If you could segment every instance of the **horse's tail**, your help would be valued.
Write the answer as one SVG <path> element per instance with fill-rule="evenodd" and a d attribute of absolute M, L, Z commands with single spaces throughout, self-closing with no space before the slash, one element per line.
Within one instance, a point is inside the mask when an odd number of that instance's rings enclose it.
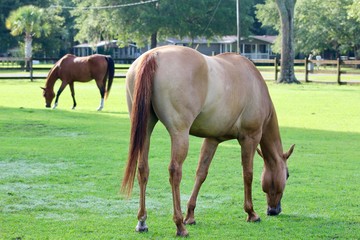
<path fill-rule="evenodd" d="M 111 88 L 114 76 L 115 67 L 114 66 L 114 62 L 112 58 L 110 57 L 105 57 L 106 60 L 108 64 L 107 72 L 107 76 L 108 80 L 107 89 L 105 93 L 105 99 L 107 99 L 109 95 Z"/>
<path fill-rule="evenodd" d="M 133 99 L 131 113 L 131 129 L 129 151 L 127 164 L 122 185 L 122 192 L 123 192 L 130 196 L 133 187 L 137 164 L 139 159 L 143 153 L 145 143 L 147 136 L 147 126 L 151 108 L 152 85 L 157 66 L 155 55 L 150 53 L 143 56 L 137 67 L 137 70 L 135 78 L 135 84 L 133 94 Z"/>

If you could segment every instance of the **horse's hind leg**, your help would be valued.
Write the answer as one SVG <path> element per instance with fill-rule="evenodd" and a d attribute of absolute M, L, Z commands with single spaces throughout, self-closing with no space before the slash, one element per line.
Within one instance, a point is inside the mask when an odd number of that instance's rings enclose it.
<path fill-rule="evenodd" d="M 70 86 L 71 94 L 73 101 L 73 105 L 72 109 L 76 109 L 75 108 L 77 105 L 75 98 L 74 83 L 72 82 L 68 85 Z"/>
<path fill-rule="evenodd" d="M 170 174 L 169 180 L 172 188 L 173 204 L 174 212 L 173 219 L 177 227 L 177 236 L 187 236 L 188 233 L 183 222 L 183 218 L 181 209 L 180 194 L 180 184 L 182 176 L 182 165 L 187 155 L 189 144 L 189 130 L 185 130 L 181 132 L 170 132 L 171 138 L 171 161 L 169 167 L 169 176 Z"/>
<path fill-rule="evenodd" d="M 205 139 L 202 146 L 198 165 L 196 175 L 196 179 L 194 187 L 190 198 L 187 205 L 187 214 L 184 223 L 187 224 L 195 224 L 194 210 L 196 206 L 197 197 L 201 187 L 207 176 L 209 167 L 210 165 L 216 150 L 219 143 L 217 140 L 213 139 Z"/>
<path fill-rule="evenodd" d="M 158 120 L 157 119 L 154 114 L 150 114 L 150 120 L 148 123 L 147 133 L 147 137 L 145 143 L 144 150 L 141 156 L 138 161 L 138 173 L 137 177 L 140 189 L 140 201 L 138 213 L 138 223 L 135 230 L 138 232 L 144 232 L 148 231 L 148 228 L 146 224 L 147 214 L 145 202 L 145 197 L 147 182 L 148 182 L 149 172 L 148 157 L 150 142 L 150 138 L 152 131 Z"/>
<path fill-rule="evenodd" d="M 95 79 L 96 81 L 96 83 L 99 89 L 101 97 L 100 104 L 97 110 L 100 111 L 103 109 L 104 105 L 105 88 L 104 83 L 103 85 L 102 80 Z"/>

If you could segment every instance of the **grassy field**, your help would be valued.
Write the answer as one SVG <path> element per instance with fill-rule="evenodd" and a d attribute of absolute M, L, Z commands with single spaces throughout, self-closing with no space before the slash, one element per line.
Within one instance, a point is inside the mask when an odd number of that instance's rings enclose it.
<path fill-rule="evenodd" d="M 124 80 L 116 79 L 112 91 L 103 111 L 96 112 L 99 102 L 99 94 L 94 82 L 75 85 L 78 106 L 76 110 L 70 110 L 72 102 L 68 88 L 60 97 L 58 110 L 47 109 L 39 87 L 44 85 L 44 81 L 0 81 L 0 239 L 170 239 L 175 237 L 175 227 L 172 221 L 172 201 L 167 169 L 170 155 L 169 137 L 163 126 L 159 123 L 153 134 L 150 156 L 150 176 L 147 194 L 148 219 L 149 233 L 139 234 L 134 231 L 138 206 L 138 187 L 135 186 L 132 198 L 127 200 L 118 192 L 128 151 L 129 123 L 125 100 Z M 290 176 L 282 202 L 283 213 L 276 217 L 266 217 L 266 200 L 260 184 L 262 162 L 259 156 L 255 158 L 253 190 L 254 206 L 263 221 L 259 223 L 247 223 L 243 207 L 243 187 L 239 145 L 234 140 L 221 144 L 216 154 L 207 179 L 200 193 L 196 210 L 197 225 L 188 227 L 191 239 L 360 239 L 360 159 L 359 155 L 360 139 L 360 86 L 348 86 L 306 84 L 289 86 L 269 83 L 269 87 L 278 115 L 284 148 L 288 149 L 291 144 L 297 144 L 289 163 Z M 182 207 L 184 212 L 193 185 L 198 156 L 202 140 L 197 138 L 191 138 L 189 155 L 184 165 L 182 187 Z"/>

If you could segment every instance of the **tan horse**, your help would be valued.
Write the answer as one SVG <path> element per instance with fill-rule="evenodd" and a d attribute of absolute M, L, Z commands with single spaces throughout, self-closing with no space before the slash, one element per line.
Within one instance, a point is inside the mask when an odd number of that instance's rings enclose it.
<path fill-rule="evenodd" d="M 264 160 L 264 169 L 262 177 L 262 187 L 267 196 L 268 208 L 268 215 L 278 215 L 281 211 L 280 201 L 283 194 L 288 173 L 287 166 L 287 161 L 293 150 L 294 144 L 287 153 L 283 152 L 276 114 L 266 85 L 261 75 L 253 64 L 245 58 L 236 54 L 223 54 L 212 57 L 205 56 L 190 48 L 174 46 L 167 46 L 150 50 L 134 62 L 128 71 L 126 83 L 128 106 L 131 116 L 131 134 L 128 161 L 121 189 L 129 195 L 132 189 L 137 167 L 138 171 L 137 177 L 140 187 L 140 208 L 138 212 L 138 220 L 137 231 L 147 231 L 146 221 L 147 215 L 145 204 L 145 192 L 149 174 L 148 157 L 151 133 L 158 119 L 164 124 L 171 137 L 171 159 L 169 167 L 170 181 L 172 189 L 174 212 L 173 218 L 177 228 L 177 235 L 184 236 L 188 235 L 185 224 L 195 224 L 194 211 L 199 190 L 207 175 L 210 164 L 219 143 L 236 138 L 241 146 L 241 153 L 245 191 L 244 208 L 248 215 L 247 221 L 253 222 L 261 220 L 253 208 L 251 187 L 253 176 L 253 160 L 258 144 L 262 147 L 258 151 Z M 187 155 L 189 146 L 189 134 L 204 138 L 197 170 L 195 185 L 187 206 L 187 214 L 184 221 L 180 204 L 180 192 L 179 188 L 182 175 L 182 165 Z"/>
<path fill-rule="evenodd" d="M 97 54 L 84 57 L 77 57 L 68 53 L 58 61 L 53 67 L 48 74 L 45 86 L 43 89 L 43 95 L 46 101 L 46 107 L 51 107 L 51 103 L 55 96 L 54 90 L 53 89 L 56 81 L 60 78 L 62 83 L 56 95 L 55 103 L 53 109 L 57 108 L 59 97 L 63 90 L 69 84 L 73 101 L 73 108 L 74 110 L 77 104 L 75 99 L 74 84 L 75 81 L 83 82 L 87 82 L 93 79 L 95 79 L 97 85 L 100 91 L 101 98 L 100 105 L 98 109 L 100 111 L 104 106 L 104 100 L 108 95 L 110 91 L 114 75 L 114 63 L 111 57 Z M 108 77 L 108 85 L 106 90 L 106 81 Z"/>

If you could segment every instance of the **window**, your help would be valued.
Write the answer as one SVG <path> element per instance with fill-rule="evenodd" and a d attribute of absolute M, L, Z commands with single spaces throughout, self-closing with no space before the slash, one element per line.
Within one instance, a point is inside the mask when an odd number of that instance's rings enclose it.
<path fill-rule="evenodd" d="M 254 44 L 245 44 L 245 53 L 255 53 L 256 51 L 256 45 Z"/>
<path fill-rule="evenodd" d="M 267 53 L 268 51 L 267 45 L 265 44 L 260 44 L 259 47 L 259 52 L 262 53 Z"/>

